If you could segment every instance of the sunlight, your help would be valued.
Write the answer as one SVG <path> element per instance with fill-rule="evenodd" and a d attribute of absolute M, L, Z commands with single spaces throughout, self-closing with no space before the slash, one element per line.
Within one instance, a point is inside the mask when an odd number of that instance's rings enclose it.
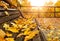
<path fill-rule="evenodd" d="M 43 6 L 45 4 L 45 0 L 29 0 L 31 4 L 31 6 Z"/>
<path fill-rule="evenodd" d="M 32 7 L 33 6 L 44 6 L 45 3 L 48 2 L 52 1 L 54 5 L 57 1 L 58 0 L 29 0 L 29 1 Z"/>
<path fill-rule="evenodd" d="M 47 3 L 51 2 L 53 3 L 49 6 L 54 6 L 54 4 L 58 1 L 56 0 L 28 0 L 30 3 L 32 7 L 32 9 L 34 9 L 43 8 L 39 6 L 45 6 L 46 1 Z M 33 7 L 36 6 L 38 7 Z"/>
<path fill-rule="evenodd" d="M 51 1 L 55 4 L 58 0 L 53 0 Z"/>
<path fill-rule="evenodd" d="M 59 0 L 52 0 L 53 3 L 55 3 Z"/>

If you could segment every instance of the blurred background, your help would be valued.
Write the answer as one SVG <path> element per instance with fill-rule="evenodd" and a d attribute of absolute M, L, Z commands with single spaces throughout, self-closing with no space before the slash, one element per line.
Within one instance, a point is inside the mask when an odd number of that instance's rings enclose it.
<path fill-rule="evenodd" d="M 0 6 L 1 8 L 0 9 L 3 8 L 6 10 L 10 8 L 12 9 L 16 9 L 16 7 L 19 11 L 20 9 L 20 11 L 24 17 L 28 19 L 32 18 L 36 18 L 39 24 L 41 29 L 44 33 L 48 41 L 60 41 L 60 0 L 11 0 L 13 1 L 9 0 L 0 0 Z M 6 15 L 10 15 L 6 12 L 5 11 Z"/>

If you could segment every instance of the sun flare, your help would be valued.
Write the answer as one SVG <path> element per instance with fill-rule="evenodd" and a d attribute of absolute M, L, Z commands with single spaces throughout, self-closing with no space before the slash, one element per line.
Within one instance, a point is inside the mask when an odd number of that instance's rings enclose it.
<path fill-rule="evenodd" d="M 54 5 L 57 1 L 58 0 L 29 0 L 29 1 L 32 7 L 33 6 L 44 6 L 46 2 L 48 2 L 52 1 Z"/>
<path fill-rule="evenodd" d="M 43 6 L 45 2 L 44 0 L 29 0 L 32 6 Z"/>

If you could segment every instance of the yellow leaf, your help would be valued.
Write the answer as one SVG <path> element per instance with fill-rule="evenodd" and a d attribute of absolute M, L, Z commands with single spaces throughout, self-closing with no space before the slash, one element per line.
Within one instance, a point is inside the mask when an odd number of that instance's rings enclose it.
<path fill-rule="evenodd" d="M 14 38 L 6 38 L 7 41 L 14 41 Z"/>

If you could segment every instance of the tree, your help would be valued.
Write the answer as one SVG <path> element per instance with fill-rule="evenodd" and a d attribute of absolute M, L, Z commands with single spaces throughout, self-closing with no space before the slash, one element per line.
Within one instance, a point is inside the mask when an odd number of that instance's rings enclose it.
<path fill-rule="evenodd" d="M 56 8 L 56 12 L 59 12 L 59 13 L 56 13 L 56 17 L 60 17 L 60 5 L 60 0 L 58 0 L 55 4 Z M 59 7 L 59 8 L 58 9 L 58 7 Z"/>

